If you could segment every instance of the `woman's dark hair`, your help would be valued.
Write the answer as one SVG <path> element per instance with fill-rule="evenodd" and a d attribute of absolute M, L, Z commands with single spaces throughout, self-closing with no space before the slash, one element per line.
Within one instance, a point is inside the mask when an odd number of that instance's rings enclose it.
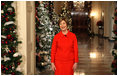
<path fill-rule="evenodd" d="M 58 25 L 60 25 L 60 22 L 64 20 L 66 23 L 68 27 L 68 22 L 66 18 L 60 18 L 58 22 Z"/>

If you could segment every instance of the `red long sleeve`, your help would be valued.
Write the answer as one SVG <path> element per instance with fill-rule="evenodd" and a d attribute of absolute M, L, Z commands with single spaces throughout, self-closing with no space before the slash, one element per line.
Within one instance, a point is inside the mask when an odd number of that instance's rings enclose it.
<path fill-rule="evenodd" d="M 77 63 L 78 61 L 78 47 L 76 35 L 71 32 L 68 31 L 67 35 L 65 36 L 66 35 L 62 34 L 62 32 L 60 32 L 54 36 L 51 49 L 51 63 L 54 63 L 55 61 L 56 60 L 64 62 L 69 61 L 73 61 Z"/>
<path fill-rule="evenodd" d="M 57 49 L 56 44 L 56 40 L 55 36 L 54 36 L 51 49 L 51 63 L 55 63 L 54 62 L 56 51 L 56 47 Z"/>
<path fill-rule="evenodd" d="M 78 62 L 78 48 L 77 39 L 75 35 L 73 36 L 75 36 L 74 39 L 74 50 L 75 62 Z"/>

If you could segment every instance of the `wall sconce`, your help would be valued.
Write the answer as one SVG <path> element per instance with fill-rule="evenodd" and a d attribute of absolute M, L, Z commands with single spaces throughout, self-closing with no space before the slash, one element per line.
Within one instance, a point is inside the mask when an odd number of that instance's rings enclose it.
<path fill-rule="evenodd" d="M 90 16 L 93 17 L 97 14 L 95 12 L 91 12 Z"/>

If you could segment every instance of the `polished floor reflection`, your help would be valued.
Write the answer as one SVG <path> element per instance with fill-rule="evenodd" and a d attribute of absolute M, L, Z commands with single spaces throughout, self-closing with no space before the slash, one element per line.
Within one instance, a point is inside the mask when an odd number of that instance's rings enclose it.
<path fill-rule="evenodd" d="M 86 34 L 82 33 L 84 34 L 76 34 L 78 40 L 79 56 L 79 61 L 77 69 L 74 73 L 74 75 L 113 75 L 113 73 L 111 71 L 111 63 L 113 59 L 111 52 L 113 47 L 113 42 L 108 41 L 108 39 L 100 38 L 98 36 L 90 37 Z M 44 72 L 38 73 L 37 71 L 38 76 L 39 74 L 42 75 L 52 75 L 55 73 L 51 70 L 46 69 Z"/>
<path fill-rule="evenodd" d="M 73 74 L 78 75 L 112 75 L 113 73 L 111 71 L 111 63 L 113 59 L 111 52 L 113 47 L 113 42 L 108 41 L 108 39 L 100 38 L 98 36 L 90 37 L 86 35 L 84 37 L 84 34 L 80 35 L 81 36 L 77 35 L 78 40 L 79 54 L 79 60 L 78 67 L 75 73 Z"/>

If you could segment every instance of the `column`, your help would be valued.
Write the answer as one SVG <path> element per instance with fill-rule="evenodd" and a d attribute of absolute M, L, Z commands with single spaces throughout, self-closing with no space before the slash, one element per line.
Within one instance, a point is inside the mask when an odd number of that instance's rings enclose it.
<path fill-rule="evenodd" d="M 22 41 L 22 45 L 21 43 L 18 47 L 19 52 L 22 54 L 22 61 L 23 61 L 20 66 L 21 67 L 24 74 L 25 75 L 34 75 L 36 70 L 35 71 L 36 66 L 34 65 L 36 65 L 36 61 L 34 60 L 36 60 L 35 55 L 35 8 L 34 8 L 35 6 L 34 1 L 17 1 L 17 5 L 16 9 L 17 13 L 16 11 L 17 26 L 18 30 L 19 40 Z"/>

